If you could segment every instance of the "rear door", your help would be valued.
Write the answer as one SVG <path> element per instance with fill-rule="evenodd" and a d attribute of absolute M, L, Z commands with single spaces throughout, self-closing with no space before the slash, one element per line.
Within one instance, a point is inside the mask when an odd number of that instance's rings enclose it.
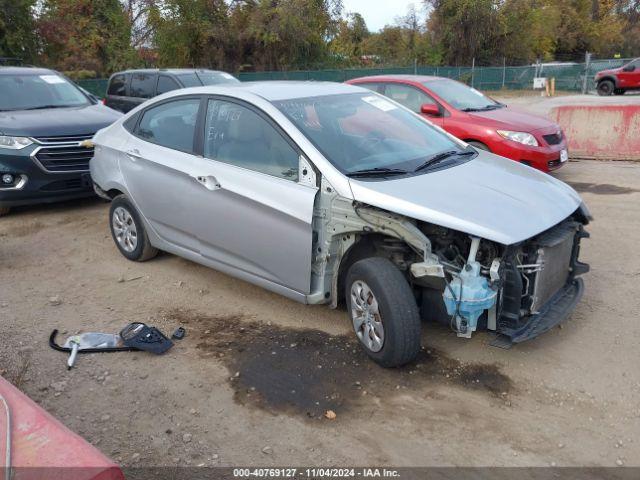
<path fill-rule="evenodd" d="M 198 161 L 197 171 L 200 184 L 192 201 L 202 256 L 218 263 L 242 277 L 261 283 L 275 284 L 301 294 L 308 294 L 310 290 L 312 251 L 312 216 L 317 187 L 306 185 L 299 181 L 299 169 L 301 152 L 289 137 L 265 114 L 249 104 L 224 98 L 209 98 L 204 125 L 203 148 L 204 158 Z"/>
<path fill-rule="evenodd" d="M 197 96 L 175 97 L 154 105 L 141 113 L 140 118 L 121 155 L 120 166 L 126 186 L 135 205 L 146 219 L 153 230 L 164 240 L 180 248 L 195 252 L 199 252 L 199 244 L 195 230 L 197 225 L 194 214 L 191 192 L 200 188 L 193 175 L 199 159 L 194 153 L 194 138 L 201 98 Z"/>

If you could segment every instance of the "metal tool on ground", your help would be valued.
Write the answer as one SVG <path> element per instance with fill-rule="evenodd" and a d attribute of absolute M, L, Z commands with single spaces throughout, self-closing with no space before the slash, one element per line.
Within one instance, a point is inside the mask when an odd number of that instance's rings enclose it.
<path fill-rule="evenodd" d="M 78 354 L 118 352 L 131 351 L 149 351 L 160 355 L 173 346 L 173 342 L 167 338 L 164 334 L 154 327 L 150 327 L 143 323 L 136 323 L 128 324 L 120 333 L 115 334 L 96 332 L 90 332 L 69 336 L 62 346 L 56 343 L 57 330 L 53 330 L 49 339 L 49 346 L 55 350 L 71 354 L 66 364 L 69 370 L 74 366 Z"/>

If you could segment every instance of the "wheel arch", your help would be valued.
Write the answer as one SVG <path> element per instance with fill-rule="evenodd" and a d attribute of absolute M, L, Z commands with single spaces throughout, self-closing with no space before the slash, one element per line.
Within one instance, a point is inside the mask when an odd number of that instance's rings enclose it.
<path fill-rule="evenodd" d="M 387 240 L 392 241 L 405 247 L 407 252 L 413 251 L 411 247 L 406 241 L 402 240 L 395 236 L 385 234 L 376 232 L 361 234 L 345 253 L 340 260 L 337 276 L 337 288 L 336 292 L 337 302 L 344 301 L 344 289 L 347 274 L 351 266 L 357 262 L 366 258 L 380 257 L 389 259 L 393 261 L 390 254 L 379 247 Z M 399 267 L 398 270 L 402 271 Z"/>
<path fill-rule="evenodd" d="M 616 77 L 615 76 L 607 75 L 609 76 L 605 76 L 599 79 L 598 80 L 597 84 L 599 85 L 602 82 L 608 80 L 608 81 L 612 81 L 614 85 L 614 88 L 618 88 L 618 82 Z"/>

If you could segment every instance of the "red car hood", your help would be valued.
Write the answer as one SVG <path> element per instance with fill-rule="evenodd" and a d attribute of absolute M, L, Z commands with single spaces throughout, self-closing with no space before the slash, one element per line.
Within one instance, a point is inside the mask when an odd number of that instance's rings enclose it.
<path fill-rule="evenodd" d="M 599 78 L 606 75 L 613 75 L 618 73 L 622 71 L 623 67 L 618 67 L 618 68 L 603 70 L 596 73 L 595 78 Z"/>
<path fill-rule="evenodd" d="M 500 109 L 478 112 L 470 112 L 467 114 L 477 122 L 494 128 L 501 128 L 507 130 L 516 131 L 531 132 L 543 129 L 555 129 L 559 128 L 557 124 L 549 119 L 531 114 L 527 112 L 510 107 L 500 108 Z"/>

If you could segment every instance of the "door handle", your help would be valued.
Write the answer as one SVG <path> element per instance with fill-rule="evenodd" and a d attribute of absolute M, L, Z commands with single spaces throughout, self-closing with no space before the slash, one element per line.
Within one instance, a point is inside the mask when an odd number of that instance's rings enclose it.
<path fill-rule="evenodd" d="M 141 157 L 140 153 L 138 149 L 133 149 L 126 152 L 127 157 L 133 161 L 135 161 L 141 158 Z"/>
<path fill-rule="evenodd" d="M 217 190 L 221 188 L 221 186 L 215 176 L 209 175 L 202 175 L 200 176 L 195 176 L 196 181 L 203 186 L 209 190 L 213 191 Z"/>

